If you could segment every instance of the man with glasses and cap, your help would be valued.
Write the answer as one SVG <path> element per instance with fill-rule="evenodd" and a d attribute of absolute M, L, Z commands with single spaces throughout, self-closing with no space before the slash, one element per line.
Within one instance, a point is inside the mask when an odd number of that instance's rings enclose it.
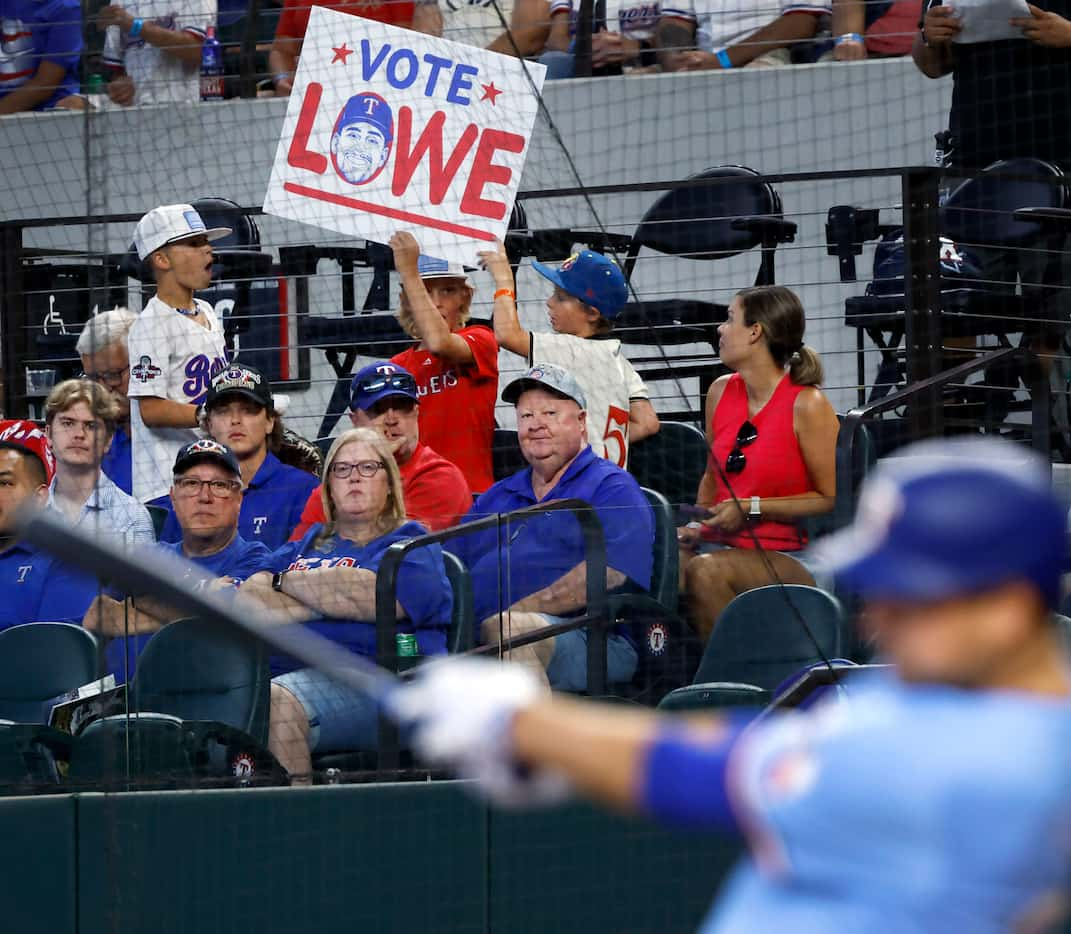
<path fill-rule="evenodd" d="M 158 290 L 141 311 L 128 336 L 128 360 L 137 362 L 131 367 L 128 392 L 131 402 L 133 496 L 143 502 L 163 501 L 170 484 L 170 468 L 179 449 L 198 438 L 198 408 L 211 385 L 211 378 L 228 364 L 222 324 L 208 303 L 193 296 L 195 292 L 210 287 L 213 257 L 211 242 L 231 234 L 230 228 L 207 229 L 198 212 L 189 203 L 159 206 L 140 218 L 134 233 L 134 244 L 140 260 L 149 262 Z"/>
<path fill-rule="evenodd" d="M 573 375 L 556 365 L 537 363 L 503 389 L 502 400 L 516 405 L 519 445 L 529 467 L 499 482 L 478 498 L 465 520 L 509 512 L 543 502 L 576 498 L 594 506 L 605 533 L 608 588 L 628 587 L 646 591 L 650 586 L 653 558 L 654 530 L 652 510 L 633 476 L 593 452 L 586 440 L 586 399 Z M 549 512 L 494 529 L 459 537 L 449 544 L 471 571 L 477 618 L 482 620 L 481 635 L 486 644 L 526 634 L 584 613 L 586 602 L 586 566 L 583 539 L 578 521 L 566 512 Z M 558 690 L 586 691 L 587 630 L 577 629 L 509 652 L 510 659 L 528 664 Z M 630 680 L 638 663 L 637 649 L 622 629 L 608 634 L 607 676 L 612 684 Z"/>
<path fill-rule="evenodd" d="M 270 551 L 282 546 L 297 523 L 311 491 L 319 488 L 317 477 L 304 470 L 282 463 L 276 455 L 282 443 L 283 432 L 282 417 L 275 407 L 275 398 L 266 377 L 255 367 L 234 363 L 215 376 L 203 404 L 201 425 L 210 437 L 229 448 L 239 462 L 244 490 L 238 524 L 240 537 L 252 542 L 262 542 Z M 182 531 L 173 508 L 161 533 L 161 541 L 174 542 L 181 540 Z"/>
<path fill-rule="evenodd" d="M 190 585 L 210 581 L 220 581 L 224 584 L 239 584 L 264 564 L 271 552 L 263 543 L 246 540 L 239 532 L 239 517 L 243 501 L 243 488 L 239 461 L 229 448 L 211 439 L 200 439 L 182 447 L 175 460 L 170 494 L 176 518 L 181 529 L 181 541 L 156 546 L 185 558 L 204 575 L 198 580 L 191 576 Z M 133 673 L 137 656 L 152 634 L 168 622 L 185 615 L 149 595 L 136 595 L 121 600 L 122 595 L 100 595 L 83 618 L 84 627 L 112 639 L 106 650 L 109 670 L 125 680 Z"/>
<path fill-rule="evenodd" d="M 421 442 L 417 386 L 411 374 L 396 364 L 381 359 L 363 367 L 354 377 L 351 384 L 350 420 L 354 427 L 370 427 L 380 433 L 390 444 L 401 475 L 407 516 L 435 532 L 456 524 L 471 506 L 472 500 L 466 481 L 459 468 Z M 291 542 L 300 539 L 313 525 L 326 521 L 318 484 L 308 498 L 299 523 L 291 536 Z"/>

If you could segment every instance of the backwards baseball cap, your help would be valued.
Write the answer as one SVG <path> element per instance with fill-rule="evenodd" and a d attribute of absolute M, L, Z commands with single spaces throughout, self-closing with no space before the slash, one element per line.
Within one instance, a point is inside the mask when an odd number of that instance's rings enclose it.
<path fill-rule="evenodd" d="M 382 399 L 393 396 L 401 396 L 418 402 L 417 388 L 415 379 L 407 370 L 396 364 L 381 360 L 367 365 L 357 372 L 351 382 L 350 409 L 366 411 Z"/>
<path fill-rule="evenodd" d="M 622 271 L 612 259 L 594 251 L 586 250 L 571 256 L 556 270 L 535 261 L 532 265 L 536 271 L 573 297 L 595 308 L 607 319 L 614 319 L 628 299 L 628 288 Z"/>
<path fill-rule="evenodd" d="M 274 398 L 268 382 L 256 368 L 240 364 L 233 364 L 217 374 L 213 379 L 204 401 L 205 409 L 210 410 L 224 395 L 239 395 L 256 403 L 270 412 L 274 409 Z"/>
<path fill-rule="evenodd" d="M 838 584 L 867 598 L 926 602 L 981 592 L 1021 579 L 1033 584 L 1051 608 L 1059 604 L 1061 575 L 1067 553 L 1067 512 L 1052 491 L 1048 465 L 1033 453 L 1011 443 L 993 440 L 929 441 L 906 448 L 902 455 L 883 462 L 865 485 L 852 526 L 815 544 L 815 557 L 837 576 Z"/>
<path fill-rule="evenodd" d="M 586 397 L 575 377 L 562 367 L 549 363 L 536 363 L 520 376 L 514 379 L 503 389 L 501 397 L 504 402 L 515 404 L 523 392 L 532 388 L 540 388 L 549 389 L 576 402 L 581 409 L 587 409 Z"/>
<path fill-rule="evenodd" d="M 472 285 L 463 266 L 457 263 L 449 263 L 443 260 L 421 254 L 418 258 L 418 271 L 421 278 L 427 280 L 446 278 L 456 278 L 464 280 L 466 285 Z"/>
<path fill-rule="evenodd" d="M 210 241 L 218 240 L 230 234 L 232 230 L 226 227 L 207 228 L 199 213 L 189 204 L 161 205 L 147 213 L 139 220 L 134 233 L 134 245 L 140 259 L 144 260 L 155 251 L 166 245 L 202 235 Z"/>
<path fill-rule="evenodd" d="M 27 451 L 37 458 L 44 467 L 47 481 L 50 485 L 55 473 L 55 460 L 47 434 L 33 422 L 28 420 L 1 420 L 0 425 L 0 449 L 6 448 Z"/>
<path fill-rule="evenodd" d="M 187 444 L 180 449 L 176 457 L 173 470 L 173 474 L 177 476 L 184 473 L 192 467 L 205 462 L 217 464 L 240 479 L 241 473 L 239 462 L 229 447 L 211 439 L 201 439 Z"/>

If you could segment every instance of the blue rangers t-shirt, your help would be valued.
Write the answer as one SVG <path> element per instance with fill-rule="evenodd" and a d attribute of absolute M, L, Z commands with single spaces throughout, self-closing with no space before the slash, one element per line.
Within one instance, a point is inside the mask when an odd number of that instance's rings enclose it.
<path fill-rule="evenodd" d="M 19 624 L 35 622 L 71 622 L 79 624 L 99 590 L 96 580 L 60 562 L 51 555 L 28 544 L 17 543 L 0 554 L 0 592 L 4 596 L 0 601 L 0 630 Z"/>
<path fill-rule="evenodd" d="M 872 685 L 855 682 L 844 702 L 823 704 L 808 714 L 789 714 L 756 726 L 734 744 L 727 769 L 729 794 L 753 854 L 730 879 L 702 931 L 740 934 L 858 932 L 893 934 L 968 932 L 974 934 L 1051 929 L 1041 921 L 1069 904 L 1071 877 L 1071 700 L 1022 692 L 963 690 L 946 686 L 904 684 L 879 676 Z"/>
<path fill-rule="evenodd" d="M 248 541 L 262 542 L 270 551 L 284 546 L 300 520 L 303 509 L 312 491 L 319 486 L 319 479 L 306 471 L 284 464 L 270 451 L 244 492 L 238 523 L 239 534 Z M 169 511 L 160 539 L 163 543 L 181 541 L 181 529 L 169 500 L 165 503 Z"/>
<path fill-rule="evenodd" d="M 51 109 L 60 99 L 79 92 L 78 66 L 83 45 L 81 5 L 73 0 L 0 0 L 0 98 L 4 97 L 25 84 L 37 71 L 42 61 L 58 65 L 64 72 L 53 92 L 46 100 L 36 105 L 33 110 Z"/>
<path fill-rule="evenodd" d="M 624 574 L 634 586 L 647 591 L 651 581 L 654 537 L 653 514 L 644 493 L 630 474 L 584 447 L 553 488 L 538 501 L 533 491 L 531 467 L 502 480 L 479 497 L 462 523 L 488 515 L 506 513 L 541 502 L 575 498 L 591 504 L 603 526 L 608 566 Z M 549 511 L 451 540 L 448 547 L 465 562 L 472 575 L 476 620 L 481 620 L 554 583 L 584 560 L 584 546 L 580 523 L 569 511 Z"/>
<path fill-rule="evenodd" d="M 124 427 L 118 426 L 114 434 L 109 449 L 105 452 L 101 465 L 102 472 L 125 493 L 131 494 L 132 485 L 131 462 L 131 441 L 129 433 Z"/>
<path fill-rule="evenodd" d="M 241 535 L 236 535 L 226 547 L 211 555 L 191 557 L 185 554 L 180 543 L 160 543 L 157 547 L 183 558 L 191 564 L 184 579 L 191 579 L 200 572 L 208 579 L 229 577 L 239 584 L 262 567 L 272 554 L 262 543 L 246 541 Z M 105 654 L 108 670 L 116 676 L 117 681 L 127 681 L 133 676 L 136 666 L 136 660 L 154 633 L 142 633 L 124 637 L 115 637 L 106 645 Z M 122 599 L 122 594 L 112 594 L 118 599 Z"/>
<path fill-rule="evenodd" d="M 395 623 L 398 633 L 415 633 L 421 655 L 443 654 L 446 650 L 446 634 L 452 607 L 452 592 L 445 571 L 439 544 L 432 544 L 409 551 L 399 568 L 396 597 L 407 617 Z M 272 554 L 261 570 L 295 573 L 323 568 L 350 567 L 377 572 L 384 553 L 392 544 L 426 534 L 424 528 L 416 522 L 409 521 L 392 531 L 366 544 L 361 545 L 335 535 L 319 546 L 314 543 L 323 526 L 316 524 L 298 541 L 288 544 Z M 376 628 L 374 622 L 320 617 L 304 623 L 312 630 L 357 654 L 374 657 L 376 650 Z M 271 659 L 272 675 L 286 673 L 300 666 L 291 658 L 280 656 Z"/>

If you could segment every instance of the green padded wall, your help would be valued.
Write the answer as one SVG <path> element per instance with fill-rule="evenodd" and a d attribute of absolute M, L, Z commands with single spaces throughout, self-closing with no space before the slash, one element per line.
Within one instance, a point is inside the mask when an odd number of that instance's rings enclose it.
<path fill-rule="evenodd" d="M 722 880 L 741 852 L 739 843 L 712 835 L 675 833 L 580 804 L 545 812 L 515 813 L 492 811 L 490 817 L 490 930 L 495 934 L 683 934 L 696 930 Z"/>
<path fill-rule="evenodd" d="M 485 930 L 487 811 L 450 783 L 347 786 L 318 788 L 86 795 L 79 798 L 79 934 L 201 934 L 242 931 L 264 934 L 328 934 L 332 932 L 480 934 Z"/>
<path fill-rule="evenodd" d="M 0 867 L 0 929 L 13 934 L 64 934 L 75 931 L 75 801 L 68 796 L 0 798 L 0 840 L 4 849 Z"/>

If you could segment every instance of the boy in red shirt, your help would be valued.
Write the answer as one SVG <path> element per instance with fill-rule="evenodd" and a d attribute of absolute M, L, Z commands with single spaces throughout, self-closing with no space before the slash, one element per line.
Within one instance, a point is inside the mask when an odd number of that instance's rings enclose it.
<path fill-rule="evenodd" d="M 498 345 L 492 330 L 484 326 L 466 326 L 474 290 L 461 267 L 421 255 L 419 244 L 409 232 L 397 232 L 390 240 L 396 268 L 403 283 L 398 316 L 402 327 L 420 343 L 391 359 L 415 377 L 420 404 L 420 434 L 422 442 L 461 468 L 472 493 L 481 493 L 493 484 L 492 452 L 498 373 Z"/>

